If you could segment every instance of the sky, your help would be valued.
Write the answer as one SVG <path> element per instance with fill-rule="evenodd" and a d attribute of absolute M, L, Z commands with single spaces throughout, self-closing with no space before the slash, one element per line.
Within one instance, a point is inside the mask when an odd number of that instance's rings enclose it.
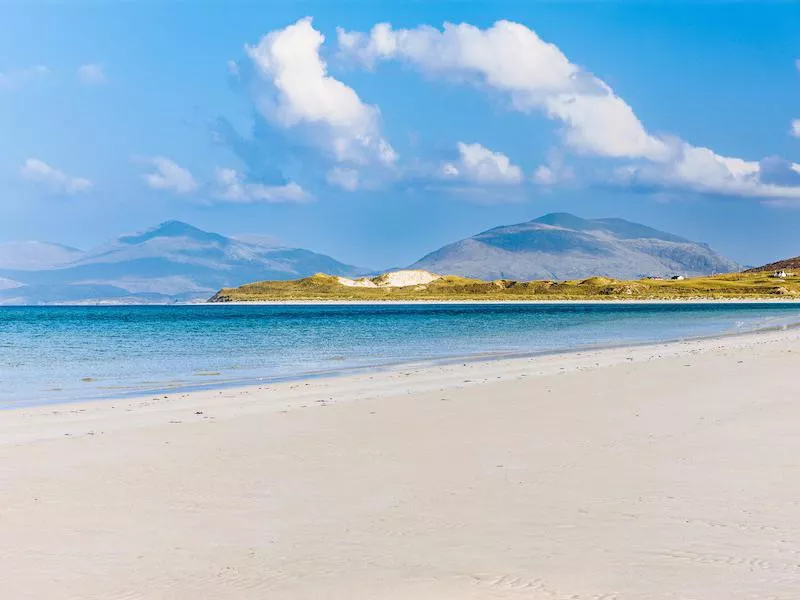
<path fill-rule="evenodd" d="M 0 0 L 0 242 L 31 239 L 62 243 L 86 249 L 116 236 L 175 218 L 226 235 L 260 234 L 284 244 L 323 252 L 349 263 L 375 268 L 402 267 L 445 244 L 499 225 L 525 221 L 549 212 L 570 212 L 586 217 L 623 217 L 706 243 L 742 264 L 756 265 L 800 253 L 800 2 L 612 2 L 306 1 L 284 2 L 228 1 Z"/>

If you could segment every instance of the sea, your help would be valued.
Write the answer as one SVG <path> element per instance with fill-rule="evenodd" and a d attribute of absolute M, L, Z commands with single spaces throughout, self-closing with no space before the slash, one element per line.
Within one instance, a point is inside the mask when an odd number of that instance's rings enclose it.
<path fill-rule="evenodd" d="M 516 304 L 230 305 L 36 307 L 0 307 L 0 408 L 7 408 L 261 383 L 347 373 L 411 363 L 441 362 L 547 354 L 593 348 L 691 339 L 794 326 L 800 322 L 800 304 L 762 303 L 636 304 L 610 303 Z"/>

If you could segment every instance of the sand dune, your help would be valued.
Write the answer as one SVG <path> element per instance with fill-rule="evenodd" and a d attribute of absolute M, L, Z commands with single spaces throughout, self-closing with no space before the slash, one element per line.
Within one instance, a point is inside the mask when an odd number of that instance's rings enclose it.
<path fill-rule="evenodd" d="M 141 399 L 7 411 L 0 416 L 0 586 L 3 598 L 158 599 L 540 599 L 545 600 L 796 599 L 800 588 L 800 434 L 796 373 L 800 334 L 792 330 L 717 340 L 492 362 L 406 368 L 335 379 Z"/>

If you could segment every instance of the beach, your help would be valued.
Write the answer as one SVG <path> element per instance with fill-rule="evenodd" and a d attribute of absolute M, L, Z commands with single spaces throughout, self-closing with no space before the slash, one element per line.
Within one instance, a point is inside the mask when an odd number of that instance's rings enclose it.
<path fill-rule="evenodd" d="M 411 365 L 266 385 L 14 409 L 0 411 L 0 592 L 8 599 L 378 599 L 397 600 L 506 599 L 620 600 L 709 598 L 794 600 L 800 587 L 800 443 L 797 381 L 800 330 L 789 329 L 718 338 L 485 361 Z"/>

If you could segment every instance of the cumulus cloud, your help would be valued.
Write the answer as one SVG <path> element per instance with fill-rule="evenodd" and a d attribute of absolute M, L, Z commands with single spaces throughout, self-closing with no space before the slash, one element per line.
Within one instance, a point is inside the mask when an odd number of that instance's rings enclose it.
<path fill-rule="evenodd" d="M 95 85 L 104 83 L 108 80 L 103 66 L 95 63 L 83 64 L 78 68 L 77 73 L 78 79 L 85 84 L 93 84 Z"/>
<path fill-rule="evenodd" d="M 43 78 L 49 75 L 50 71 L 46 66 L 40 65 L 3 72 L 0 72 L 0 91 L 4 90 L 9 91 L 15 90 L 34 80 Z"/>
<path fill-rule="evenodd" d="M 29 158 L 23 164 L 20 170 L 20 175 L 23 179 L 43 185 L 52 192 L 73 195 L 87 191 L 93 187 L 93 182 L 88 179 L 80 177 L 73 177 L 51 166 L 39 159 L 33 158 Z"/>
<path fill-rule="evenodd" d="M 219 168 L 216 172 L 217 191 L 215 195 L 218 199 L 233 203 L 269 203 L 292 202 L 303 202 L 312 199 L 299 184 L 291 181 L 283 185 L 268 185 L 260 183 L 246 181 L 236 170 L 228 168 Z"/>
<path fill-rule="evenodd" d="M 677 187 L 700 192 L 771 198 L 799 196 L 800 188 L 766 181 L 759 162 L 719 155 L 707 148 L 696 147 L 682 140 L 649 132 L 630 106 L 605 82 L 570 61 L 558 47 L 541 39 L 534 31 L 519 23 L 500 21 L 485 30 L 468 24 L 445 24 L 442 29 L 427 26 L 396 30 L 389 24 L 377 24 L 369 33 L 338 31 L 340 54 L 371 69 L 380 61 L 395 60 L 408 64 L 427 74 L 505 93 L 512 109 L 523 113 L 540 112 L 560 125 L 564 144 L 578 155 L 622 160 L 630 163 L 614 171 L 612 182 L 636 182 L 641 185 Z M 534 173 L 534 180 L 544 183 L 553 181 L 554 170 L 544 165 Z"/>
<path fill-rule="evenodd" d="M 379 108 L 362 101 L 354 90 L 328 73 L 327 65 L 319 53 L 325 37 L 313 27 L 311 18 L 304 18 L 285 28 L 269 32 L 256 46 L 246 46 L 246 52 L 253 64 L 261 86 L 256 93 L 257 108 L 263 117 L 279 128 L 292 130 L 323 150 L 334 162 L 361 165 L 375 163 L 390 166 L 396 162 L 397 154 L 381 134 Z"/>
<path fill-rule="evenodd" d="M 509 157 L 500 152 L 495 152 L 477 143 L 467 143 L 459 142 L 458 146 L 459 160 L 445 163 L 441 168 L 441 175 L 447 179 L 462 179 L 482 184 L 513 184 L 523 182 L 524 176 L 521 168 L 511 163 Z"/>
<path fill-rule="evenodd" d="M 623 166 L 616 171 L 617 180 L 622 183 L 646 186 L 657 186 L 691 190 L 706 193 L 769 199 L 788 198 L 800 198 L 800 165 L 779 159 L 769 158 L 759 162 L 721 156 L 709 149 L 684 144 L 680 155 L 673 160 L 665 163 L 654 163 Z"/>
<path fill-rule="evenodd" d="M 198 185 L 192 173 L 166 157 L 160 156 L 149 159 L 155 170 L 150 173 L 145 175 L 144 179 L 148 186 L 154 189 L 170 191 L 179 194 L 188 194 L 197 190 Z"/>
<path fill-rule="evenodd" d="M 390 24 L 377 24 L 369 34 L 339 31 L 339 44 L 342 53 L 359 61 L 370 68 L 379 60 L 401 60 L 431 74 L 447 76 L 457 81 L 467 82 L 502 91 L 509 95 L 513 107 L 522 112 L 541 110 L 564 125 L 566 140 L 578 151 L 606 156 L 631 158 L 665 156 L 669 150 L 663 141 L 647 133 L 629 106 L 603 82 L 570 62 L 558 47 L 541 39 L 535 32 L 523 25 L 507 21 L 500 21 L 484 30 L 468 24 L 445 24 L 442 30 L 427 26 L 410 29 L 393 30 Z"/>

